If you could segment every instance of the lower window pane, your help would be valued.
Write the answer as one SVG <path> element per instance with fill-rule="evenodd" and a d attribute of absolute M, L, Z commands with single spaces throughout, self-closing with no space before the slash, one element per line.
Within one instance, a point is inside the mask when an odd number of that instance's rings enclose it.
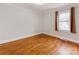
<path fill-rule="evenodd" d="M 70 23 L 68 22 L 59 22 L 59 27 L 58 25 L 59 30 L 71 31 L 70 30 Z"/>

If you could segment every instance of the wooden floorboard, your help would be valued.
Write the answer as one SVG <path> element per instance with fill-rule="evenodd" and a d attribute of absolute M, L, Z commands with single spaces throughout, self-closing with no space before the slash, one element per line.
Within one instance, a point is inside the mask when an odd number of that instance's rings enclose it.
<path fill-rule="evenodd" d="M 69 41 L 65 41 L 55 37 L 44 34 L 41 34 L 37 35 L 30 37 L 19 40 L 14 41 L 2 44 L 0 44 L 0 55 L 64 55 L 62 54 L 67 55 L 65 54 L 70 55 L 79 55 L 79 44 L 74 43 Z"/>

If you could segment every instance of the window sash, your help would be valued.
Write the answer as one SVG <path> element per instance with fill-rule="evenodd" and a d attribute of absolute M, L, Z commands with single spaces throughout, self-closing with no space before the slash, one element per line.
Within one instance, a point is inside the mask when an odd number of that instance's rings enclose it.
<path fill-rule="evenodd" d="M 58 14 L 58 18 L 57 18 L 58 20 L 57 20 L 58 25 L 57 26 L 58 26 L 58 30 L 70 31 L 70 11 L 69 10 L 61 11 L 61 12 L 59 12 L 59 14 Z M 69 23 L 69 25 L 67 24 L 66 23 Z M 60 28 L 60 27 L 63 27 L 63 28 Z M 61 15 L 62 17 L 60 18 Z M 64 17 L 63 15 L 65 15 Z M 62 21 L 61 19 L 63 19 Z M 61 26 L 60 24 L 62 24 Z M 65 26 L 66 28 L 64 28 Z M 65 25 L 64 24 L 65 23 Z M 68 28 L 66 29 L 66 28 Z M 67 16 L 66 15 L 67 15 Z"/>

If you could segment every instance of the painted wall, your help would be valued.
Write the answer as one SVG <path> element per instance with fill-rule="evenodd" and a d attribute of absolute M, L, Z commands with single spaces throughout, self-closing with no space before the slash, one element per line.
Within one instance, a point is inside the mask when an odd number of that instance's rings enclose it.
<path fill-rule="evenodd" d="M 39 12 L 26 8 L 26 9 L 19 7 L 9 4 L 0 4 L 0 43 L 2 43 L 14 40 L 15 39 L 20 37 L 25 36 L 32 34 L 39 33 L 42 31 L 41 24 L 42 26 L 41 18 L 41 14 Z"/>
<path fill-rule="evenodd" d="M 44 21 L 43 25 L 43 29 L 44 33 L 48 33 L 48 34 L 57 36 L 61 38 L 65 38 L 63 39 L 68 40 L 66 39 L 79 43 L 79 4 L 72 4 L 70 5 L 58 8 L 52 9 L 51 9 L 44 11 L 44 14 L 43 12 L 44 17 L 43 18 L 44 20 L 43 23 Z M 76 29 L 77 33 L 73 34 L 74 33 L 65 32 L 55 31 L 55 17 L 54 19 L 55 15 L 55 11 L 58 10 L 64 10 L 69 8 L 72 7 L 73 5 L 76 9 L 76 13 L 75 11 L 76 17 Z"/>

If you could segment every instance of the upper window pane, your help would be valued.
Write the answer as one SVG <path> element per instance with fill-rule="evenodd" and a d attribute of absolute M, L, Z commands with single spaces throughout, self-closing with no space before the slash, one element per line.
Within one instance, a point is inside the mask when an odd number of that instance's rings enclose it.
<path fill-rule="evenodd" d="M 59 12 L 59 18 L 58 16 L 59 20 L 60 21 L 69 21 L 70 19 L 70 13 L 68 9 L 67 11 L 65 11 Z"/>

